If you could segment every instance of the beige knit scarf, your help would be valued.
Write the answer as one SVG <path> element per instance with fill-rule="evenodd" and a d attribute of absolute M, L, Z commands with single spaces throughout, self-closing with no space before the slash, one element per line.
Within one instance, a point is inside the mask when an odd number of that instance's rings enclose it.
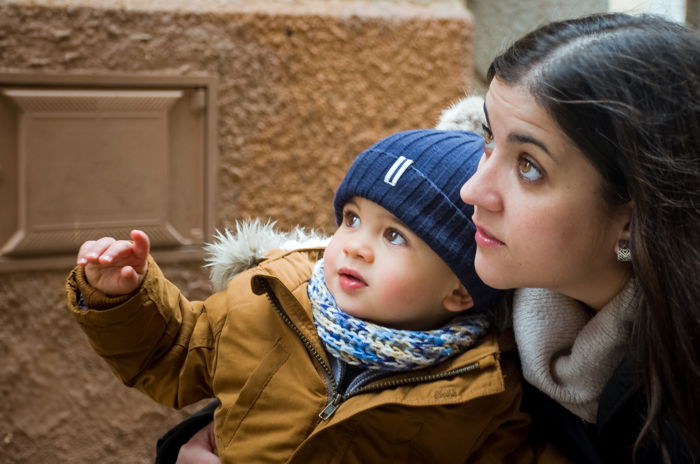
<path fill-rule="evenodd" d="M 546 289 L 520 289 L 515 292 L 513 307 L 513 325 L 525 379 L 579 417 L 590 423 L 596 422 L 599 399 L 604 387 L 623 358 L 630 336 L 633 316 L 639 303 L 639 292 L 636 280 L 632 277 L 618 295 L 597 313 L 593 313 L 580 302 Z"/>

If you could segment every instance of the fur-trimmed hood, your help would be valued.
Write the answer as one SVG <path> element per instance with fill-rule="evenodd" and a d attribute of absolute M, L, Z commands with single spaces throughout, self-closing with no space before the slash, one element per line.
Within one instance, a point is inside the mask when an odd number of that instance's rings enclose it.
<path fill-rule="evenodd" d="M 220 291 L 225 289 L 228 281 L 237 274 L 253 267 L 262 261 L 267 253 L 275 249 L 280 249 L 288 251 L 307 248 L 326 247 L 330 237 L 313 230 L 308 230 L 298 225 L 287 233 L 276 228 L 276 222 L 272 221 L 263 222 L 259 219 L 251 219 L 236 222 L 234 230 L 226 229 L 215 233 L 214 242 L 206 244 L 204 248 L 208 255 L 205 266 L 210 268 L 210 278 L 214 291 Z"/>
<path fill-rule="evenodd" d="M 442 111 L 440 118 L 435 128 L 439 130 L 458 130 L 474 132 L 484 137 L 487 135 L 484 127 L 486 120 L 484 109 L 484 99 L 480 96 L 473 95 L 462 98 L 448 108 Z"/>

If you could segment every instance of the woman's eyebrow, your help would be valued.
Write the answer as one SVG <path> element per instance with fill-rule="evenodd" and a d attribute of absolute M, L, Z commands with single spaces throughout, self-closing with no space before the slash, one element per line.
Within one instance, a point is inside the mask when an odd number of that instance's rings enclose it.
<path fill-rule="evenodd" d="M 531 136 L 523 134 L 512 133 L 508 135 L 507 139 L 509 142 L 520 143 L 532 144 L 538 147 L 551 157 L 554 158 L 552 154 L 545 144 L 537 139 Z M 486 103 L 484 101 L 483 108 L 484 114 L 486 118 L 487 123 L 490 127 L 490 124 Z"/>
<path fill-rule="evenodd" d="M 553 155 L 544 143 L 533 137 L 528 135 L 515 133 L 509 133 L 507 139 L 509 142 L 529 144 L 532 144 L 538 147 L 551 157 L 553 158 Z"/>

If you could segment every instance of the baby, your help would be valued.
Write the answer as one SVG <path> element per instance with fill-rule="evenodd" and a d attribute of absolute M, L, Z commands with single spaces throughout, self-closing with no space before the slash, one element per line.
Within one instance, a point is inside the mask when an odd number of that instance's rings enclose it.
<path fill-rule="evenodd" d="M 83 244 L 78 255 L 78 265 L 68 278 L 68 305 L 98 354 L 102 355 L 125 384 L 136 387 L 161 403 L 178 408 L 211 396 L 222 403 L 215 413 L 216 447 L 223 462 L 359 463 L 378 462 L 501 462 L 520 452 L 530 421 L 519 409 L 521 390 L 516 362 L 504 354 L 490 326 L 489 311 L 502 295 L 482 283 L 474 271 L 474 227 L 470 220 L 472 208 L 460 201 L 459 189 L 474 172 L 483 150 L 483 138 L 465 131 L 415 130 L 390 135 L 359 155 L 335 193 L 334 206 L 338 228 L 325 247 L 270 251 L 260 263 L 231 277 L 224 289 L 202 302 L 190 302 L 165 278 L 149 254 L 149 238 L 141 231 L 132 231 L 131 241 L 106 238 Z"/>

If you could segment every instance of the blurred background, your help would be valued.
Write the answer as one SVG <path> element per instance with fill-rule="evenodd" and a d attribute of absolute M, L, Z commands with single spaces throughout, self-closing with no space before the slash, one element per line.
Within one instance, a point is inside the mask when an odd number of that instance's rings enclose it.
<path fill-rule="evenodd" d="M 485 93 L 484 74 L 492 57 L 514 39 L 546 21 L 603 11 L 652 12 L 698 27 L 698 0 L 529 0 L 257 0 L 0 0 L 0 463 L 151 463 L 157 438 L 198 406 L 176 411 L 155 404 L 139 392 L 123 387 L 91 349 L 65 308 L 63 283 L 82 241 L 108 234 L 124 238 L 132 227 L 147 230 L 153 238 L 155 255 L 167 275 L 191 299 L 202 299 L 210 292 L 207 273 L 202 267 L 201 244 L 211 239 L 212 232 L 249 217 L 272 218 L 283 230 L 297 224 L 330 232 L 334 229 L 331 201 L 334 190 L 355 155 L 383 136 L 404 129 L 434 126 L 442 110 L 469 93 Z"/>

